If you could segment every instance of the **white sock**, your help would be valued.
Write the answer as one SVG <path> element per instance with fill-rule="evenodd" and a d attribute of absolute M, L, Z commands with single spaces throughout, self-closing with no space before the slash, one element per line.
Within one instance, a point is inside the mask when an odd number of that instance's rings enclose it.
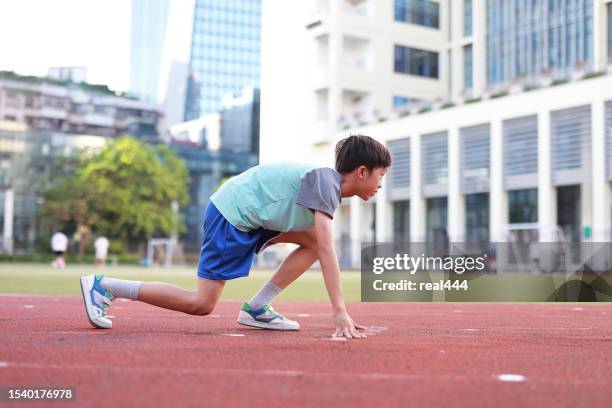
<path fill-rule="evenodd" d="M 104 277 L 100 280 L 100 284 L 104 289 L 109 291 L 114 296 L 117 298 L 124 298 L 133 300 L 137 300 L 140 287 L 142 281 L 136 281 L 116 279 Z"/>
<path fill-rule="evenodd" d="M 259 309 L 266 304 L 270 304 L 275 297 L 283 290 L 270 282 L 267 282 L 259 291 L 256 295 L 247 302 L 249 304 L 250 308 L 254 310 Z"/>

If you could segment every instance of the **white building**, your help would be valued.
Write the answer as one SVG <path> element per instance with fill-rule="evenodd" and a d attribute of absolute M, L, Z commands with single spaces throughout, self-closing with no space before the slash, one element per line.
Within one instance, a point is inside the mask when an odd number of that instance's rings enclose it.
<path fill-rule="evenodd" d="M 433 1 L 383 0 L 375 1 L 316 1 L 319 13 L 314 17 L 294 4 L 285 5 L 287 21 L 277 22 L 264 2 L 261 162 L 289 159 L 302 160 L 333 167 L 335 142 L 351 133 L 369 134 L 389 146 L 395 161 L 375 204 L 355 198 L 344 201 L 334 220 L 341 255 L 357 265 L 361 241 L 409 240 L 414 241 L 503 241 L 521 236 L 542 241 L 567 240 L 611 241 L 612 127 L 612 78 L 609 66 L 612 49 L 612 2 L 608 0 L 545 1 L 523 2 L 513 0 Z M 289 37 L 295 40 L 295 50 L 278 48 Z M 408 98 L 408 105 L 398 109 L 397 102 L 399 97 Z M 351 112 L 365 112 L 351 119 Z"/>
<path fill-rule="evenodd" d="M 27 125 L 34 130 L 38 130 L 76 134 L 85 134 L 112 137 L 128 133 L 135 137 L 143 139 L 158 139 L 158 124 L 162 114 L 157 104 L 115 94 L 104 85 L 76 84 L 46 78 L 21 76 L 13 73 L 0 71 L 0 121 L 4 121 Z"/>
<path fill-rule="evenodd" d="M 48 69 L 47 77 L 61 81 L 70 81 L 74 83 L 79 83 L 87 81 L 87 67 L 52 67 Z"/>

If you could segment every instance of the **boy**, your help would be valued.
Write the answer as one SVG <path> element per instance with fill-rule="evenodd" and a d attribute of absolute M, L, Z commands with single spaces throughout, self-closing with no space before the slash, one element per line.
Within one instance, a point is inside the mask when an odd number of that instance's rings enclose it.
<path fill-rule="evenodd" d="M 276 243 L 293 243 L 299 245 L 282 263 L 276 272 L 257 294 L 242 306 L 237 320 L 238 324 L 265 329 L 298 330 L 299 324 L 286 318 L 269 306 L 276 296 L 303 273 L 318 259 L 333 309 L 334 335 L 349 338 L 366 337 L 357 330 L 366 328 L 355 323 L 347 313 L 342 294 L 338 261 L 333 244 L 331 219 L 342 197 L 358 196 L 364 200 L 371 198 L 381 186 L 382 178 L 391 164 L 391 157 L 385 146 L 368 136 L 354 135 L 340 141 L 336 146 L 336 164 L 335 169 L 287 163 L 258 165 L 229 180 L 211 197 L 204 216 L 204 235 L 198 269 L 198 291 L 192 292 L 167 283 L 127 281 L 92 275 L 81 277 L 81 286 L 86 310 L 90 323 L 96 328 L 112 328 L 112 323 L 105 315 L 113 299 L 118 297 L 137 300 L 157 306 L 196 315 L 206 315 L 212 312 L 219 299 L 226 281 L 247 276 L 255 254 Z"/>
<path fill-rule="evenodd" d="M 51 244 L 52 250 L 55 256 L 55 260 L 51 263 L 53 267 L 62 268 L 66 267 L 64 256 L 67 249 L 68 239 L 66 235 L 61 231 L 57 231 L 52 235 L 51 240 Z"/>
<path fill-rule="evenodd" d="M 105 266 L 106 260 L 108 254 L 108 250 L 110 243 L 108 239 L 104 236 L 100 236 L 94 241 L 95 253 L 95 266 Z"/>

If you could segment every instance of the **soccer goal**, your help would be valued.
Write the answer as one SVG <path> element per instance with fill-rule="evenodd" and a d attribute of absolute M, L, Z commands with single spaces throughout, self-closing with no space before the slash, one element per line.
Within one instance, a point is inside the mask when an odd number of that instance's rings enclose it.
<path fill-rule="evenodd" d="M 149 266 L 157 265 L 162 266 L 169 267 L 175 264 L 183 262 L 183 253 L 181 245 L 178 242 L 176 238 L 153 238 L 148 240 L 147 250 L 146 265 Z"/>
<path fill-rule="evenodd" d="M 503 225 L 504 230 L 505 244 L 501 244 L 497 255 L 498 271 L 509 271 L 516 270 L 527 271 L 537 274 L 566 271 L 572 269 L 572 262 L 576 257 L 576 247 L 569 242 L 561 227 L 555 225 L 548 232 L 544 230 L 546 242 L 540 242 L 540 235 L 543 231 L 540 223 L 518 223 Z"/>

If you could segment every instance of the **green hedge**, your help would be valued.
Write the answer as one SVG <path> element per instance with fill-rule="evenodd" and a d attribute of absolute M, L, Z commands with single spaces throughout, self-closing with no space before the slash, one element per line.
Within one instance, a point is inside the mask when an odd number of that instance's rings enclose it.
<path fill-rule="evenodd" d="M 55 255 L 48 253 L 37 253 L 33 254 L 0 254 L 0 262 L 32 263 L 50 263 L 55 259 Z M 117 262 L 121 264 L 139 264 L 141 256 L 138 254 L 128 254 L 114 255 L 110 254 L 107 258 L 107 263 L 112 261 L 113 259 L 117 259 Z M 68 254 L 66 258 L 66 263 L 79 263 L 92 264 L 95 262 L 95 258 L 93 254 L 86 254 L 82 257 L 72 254 Z"/>

